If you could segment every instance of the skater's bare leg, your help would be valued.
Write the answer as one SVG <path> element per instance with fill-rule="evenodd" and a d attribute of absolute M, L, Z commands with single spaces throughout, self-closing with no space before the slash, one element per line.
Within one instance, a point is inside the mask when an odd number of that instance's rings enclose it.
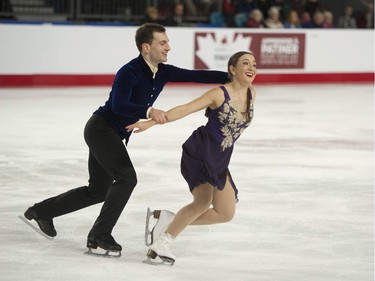
<path fill-rule="evenodd" d="M 226 184 L 222 192 L 209 184 L 202 184 L 193 189 L 193 202 L 183 207 L 176 215 L 164 234 L 161 234 L 152 245 L 151 245 L 147 254 L 149 260 L 154 259 L 158 256 L 165 262 L 166 262 L 172 266 L 176 258 L 171 250 L 171 246 L 175 238 L 190 224 L 210 224 L 226 222 L 232 219 L 235 211 L 235 192 L 228 179 Z M 213 208 L 209 208 L 212 204 Z"/>
<path fill-rule="evenodd" d="M 166 232 L 176 237 L 180 233 L 189 225 L 201 225 L 221 223 L 229 221 L 233 218 L 235 211 L 235 193 L 228 179 L 225 188 L 221 191 L 209 184 L 202 184 L 195 188 L 194 188 L 192 193 L 194 198 L 193 202 L 183 207 L 176 215 Z M 210 209 L 211 203 L 213 207 Z"/>
<path fill-rule="evenodd" d="M 225 188 L 221 191 L 215 188 L 214 189 L 213 199 L 212 204 L 212 208 L 210 208 L 200 216 L 196 220 L 191 223 L 191 225 L 207 225 L 211 224 L 224 223 L 232 220 L 235 214 L 236 202 L 235 193 L 233 188 L 228 180 L 227 181 Z"/>
<path fill-rule="evenodd" d="M 207 210 L 210 206 L 212 202 L 213 198 L 213 187 L 208 184 L 202 184 L 193 189 L 193 202 L 185 206 L 177 212 L 176 216 L 172 222 L 169 226 L 166 232 L 174 236 L 176 236 L 181 232 Z"/>

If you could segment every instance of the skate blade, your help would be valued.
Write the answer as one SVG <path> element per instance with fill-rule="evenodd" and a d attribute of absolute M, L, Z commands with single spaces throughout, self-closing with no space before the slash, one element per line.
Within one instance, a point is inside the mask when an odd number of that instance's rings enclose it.
<path fill-rule="evenodd" d="M 149 207 L 148 206 L 146 216 L 145 233 L 145 244 L 146 246 L 150 246 L 152 243 L 151 230 L 150 232 L 149 227 L 150 219 L 153 213 L 151 211 Z"/>
<path fill-rule="evenodd" d="M 106 252 L 102 253 L 98 252 L 93 252 L 91 248 L 88 248 L 88 251 L 84 252 L 85 255 L 93 256 L 97 257 L 110 258 L 120 258 L 121 256 L 121 252 L 115 251 L 103 250 Z"/>
<path fill-rule="evenodd" d="M 158 257 L 161 259 L 159 259 L 156 261 L 155 261 L 150 257 L 148 256 L 146 260 L 143 261 L 143 263 L 155 266 L 173 266 L 175 261 L 167 258 Z"/>
<path fill-rule="evenodd" d="M 51 241 L 55 239 L 54 238 L 47 235 L 37 227 L 32 224 L 28 219 L 23 216 L 19 215 L 18 218 L 19 218 L 30 227 L 36 232 L 45 238 Z"/>
<path fill-rule="evenodd" d="M 151 211 L 151 210 L 148 206 L 146 216 L 145 233 L 145 244 L 147 247 L 152 245 L 153 241 L 152 229 L 151 231 L 149 227 L 150 222 L 150 218 L 153 216 L 155 218 L 159 218 L 160 211 L 159 210 Z"/>

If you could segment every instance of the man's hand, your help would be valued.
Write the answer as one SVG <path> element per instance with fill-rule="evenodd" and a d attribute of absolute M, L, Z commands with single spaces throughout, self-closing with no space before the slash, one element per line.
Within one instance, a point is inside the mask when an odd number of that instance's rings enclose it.
<path fill-rule="evenodd" d="M 151 108 L 149 115 L 149 117 L 153 120 L 158 124 L 163 124 L 167 122 L 166 114 L 163 110 L 159 110 L 154 108 Z"/>

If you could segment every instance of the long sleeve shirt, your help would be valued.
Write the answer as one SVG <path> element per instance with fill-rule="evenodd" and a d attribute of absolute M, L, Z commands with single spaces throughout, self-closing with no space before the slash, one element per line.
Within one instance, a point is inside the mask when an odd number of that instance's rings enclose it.
<path fill-rule="evenodd" d="M 120 137 L 128 142 L 131 132 L 127 132 L 125 127 L 138 121 L 138 120 L 147 118 L 147 111 L 154 103 L 163 89 L 166 83 L 171 82 L 186 82 L 207 83 L 224 84 L 229 80 L 227 72 L 202 70 L 189 70 L 176 67 L 172 65 L 161 63 L 158 66 L 158 70 L 155 76 L 148 65 L 141 55 L 140 55 L 119 69 L 115 77 L 109 97 L 105 104 L 97 109 L 94 113 L 103 117 L 114 129 L 118 133 Z"/>

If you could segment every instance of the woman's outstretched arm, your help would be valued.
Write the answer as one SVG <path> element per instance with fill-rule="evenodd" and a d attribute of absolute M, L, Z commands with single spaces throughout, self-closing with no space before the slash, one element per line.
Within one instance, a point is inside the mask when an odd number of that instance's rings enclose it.
<path fill-rule="evenodd" d="M 177 106 L 171 109 L 166 112 L 167 122 L 172 122 L 182 118 L 190 114 L 209 107 L 214 108 L 219 107 L 223 100 L 223 95 L 218 94 L 219 91 L 223 92 L 218 88 L 213 88 L 205 93 L 201 96 L 194 100 L 185 104 Z M 126 127 L 128 131 L 134 130 L 134 133 L 142 132 L 153 126 L 157 124 L 154 120 L 148 120 L 146 121 L 139 121 L 133 124 Z"/>

